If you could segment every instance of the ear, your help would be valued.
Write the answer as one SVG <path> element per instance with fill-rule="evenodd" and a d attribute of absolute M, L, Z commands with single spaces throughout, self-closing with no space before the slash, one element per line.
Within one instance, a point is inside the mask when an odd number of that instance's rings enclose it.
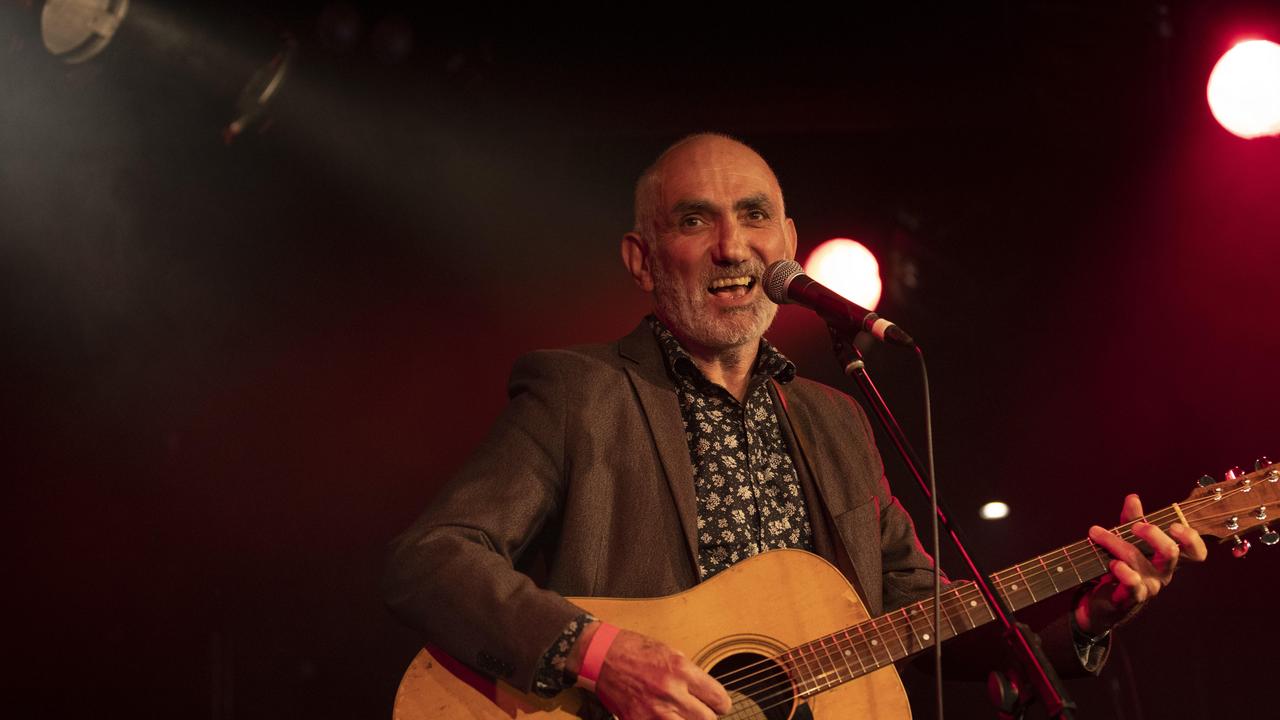
<path fill-rule="evenodd" d="M 797 247 L 797 233 L 795 225 L 792 219 L 788 217 L 785 219 L 784 228 L 785 238 L 787 246 L 787 259 L 795 259 Z"/>
<path fill-rule="evenodd" d="M 647 292 L 652 292 L 654 287 L 650 267 L 650 261 L 649 248 L 641 236 L 634 232 L 628 232 L 623 237 L 621 244 L 621 252 L 622 260 L 638 287 Z"/>

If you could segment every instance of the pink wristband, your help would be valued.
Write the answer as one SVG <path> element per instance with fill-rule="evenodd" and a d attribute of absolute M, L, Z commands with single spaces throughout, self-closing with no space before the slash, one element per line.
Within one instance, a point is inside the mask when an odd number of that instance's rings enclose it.
<path fill-rule="evenodd" d="M 606 655 L 619 632 L 619 628 L 610 624 L 602 622 L 594 634 L 588 647 L 578 675 L 577 685 L 593 692 Z"/>

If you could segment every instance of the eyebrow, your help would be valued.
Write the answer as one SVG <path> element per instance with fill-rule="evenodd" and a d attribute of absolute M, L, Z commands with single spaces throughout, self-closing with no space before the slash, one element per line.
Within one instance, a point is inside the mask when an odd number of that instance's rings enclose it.
<path fill-rule="evenodd" d="M 767 195 L 761 192 L 753 194 L 737 200 L 734 204 L 734 210 L 738 212 L 755 209 L 772 210 L 773 206 Z M 678 201 L 672 208 L 671 214 L 675 215 L 693 212 L 702 212 L 716 210 L 716 204 L 706 199 L 691 199 Z"/>
<path fill-rule="evenodd" d="M 766 194 L 762 193 L 757 193 L 738 200 L 735 204 L 735 210 L 739 211 L 757 209 L 768 210 L 772 210 L 772 203 Z"/>

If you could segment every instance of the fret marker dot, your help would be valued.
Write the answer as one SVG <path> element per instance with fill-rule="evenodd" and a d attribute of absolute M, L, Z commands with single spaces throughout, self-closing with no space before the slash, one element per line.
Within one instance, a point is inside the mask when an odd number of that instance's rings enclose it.
<path fill-rule="evenodd" d="M 1015 591 L 1018 590 L 1018 586 L 1016 583 L 1011 585 L 1011 590 Z"/>
<path fill-rule="evenodd" d="M 1064 568 L 1061 566 L 1057 566 L 1056 569 L 1057 572 L 1060 573 L 1064 572 Z"/>
<path fill-rule="evenodd" d="M 970 606 L 973 607 L 977 607 L 977 602 L 972 600 L 971 599 Z"/>
<path fill-rule="evenodd" d="M 922 639 L 922 640 L 927 641 L 930 639 L 930 635 L 927 633 L 921 635 Z"/>
<path fill-rule="evenodd" d="M 845 650 L 844 653 L 845 656 L 851 656 L 851 651 L 849 650 Z"/>
<path fill-rule="evenodd" d="M 874 639 L 870 641 L 873 646 L 875 645 L 878 645 L 878 640 Z"/>

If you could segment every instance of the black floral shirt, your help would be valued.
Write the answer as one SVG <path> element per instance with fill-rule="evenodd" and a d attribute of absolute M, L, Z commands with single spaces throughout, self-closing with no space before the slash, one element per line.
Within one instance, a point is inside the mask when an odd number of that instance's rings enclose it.
<path fill-rule="evenodd" d="M 781 433 L 774 403 L 767 386 L 772 377 L 785 384 L 795 378 L 795 365 L 762 338 L 744 402 L 740 402 L 724 388 L 708 380 L 675 338 L 655 317 L 648 318 L 664 353 L 677 390 L 693 467 L 698 508 L 699 576 L 704 580 L 746 558 L 774 548 L 799 548 L 812 551 L 812 532 L 804 499 L 793 461 Z"/>

